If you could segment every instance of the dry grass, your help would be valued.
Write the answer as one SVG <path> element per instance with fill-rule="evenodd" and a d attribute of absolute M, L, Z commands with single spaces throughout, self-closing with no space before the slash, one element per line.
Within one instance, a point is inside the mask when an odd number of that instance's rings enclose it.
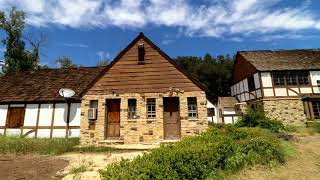
<path fill-rule="evenodd" d="M 288 161 L 285 165 L 281 166 L 268 167 L 264 166 L 256 166 L 249 169 L 245 169 L 238 174 L 229 176 L 227 179 L 234 180 L 240 179 L 253 180 L 316 180 L 320 179 L 320 135 L 317 134 L 313 136 L 297 137 L 297 141 L 293 143 L 296 148 L 296 153 L 294 153 L 294 156 L 289 157 Z"/>

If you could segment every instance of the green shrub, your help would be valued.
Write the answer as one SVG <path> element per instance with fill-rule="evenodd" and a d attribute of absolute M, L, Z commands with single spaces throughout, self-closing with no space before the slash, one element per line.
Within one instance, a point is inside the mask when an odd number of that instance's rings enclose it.
<path fill-rule="evenodd" d="M 320 122 L 316 122 L 314 125 L 314 128 L 317 133 L 320 133 Z"/>
<path fill-rule="evenodd" d="M 241 116 L 240 115 L 240 120 L 234 125 L 237 127 L 258 127 L 270 130 L 272 132 L 278 133 L 279 132 L 282 130 L 285 130 L 285 128 L 284 124 L 280 121 L 275 119 L 271 119 L 265 116 L 264 112 L 263 112 L 259 110 L 254 110 L 250 108 Z"/>
<path fill-rule="evenodd" d="M 75 146 L 79 145 L 79 138 L 72 138 L 66 139 L 62 138 L 50 139 L 44 139 L 26 138 L 7 136 L 0 136 L 0 154 L 9 153 L 23 154 L 32 153 L 41 154 L 56 155 L 72 151 Z"/>
<path fill-rule="evenodd" d="M 162 146 L 160 148 L 154 149 L 140 157 L 138 157 L 131 161 L 125 160 L 110 165 L 104 170 L 100 171 L 102 179 L 192 179 L 219 178 L 222 172 L 234 172 L 248 165 L 252 165 L 257 163 L 266 164 L 272 161 L 283 162 L 285 157 L 280 146 L 281 141 L 273 136 L 269 131 L 257 128 L 237 128 L 227 125 L 219 128 L 212 127 L 206 132 L 196 137 L 188 137 L 177 143 L 172 145 Z"/>

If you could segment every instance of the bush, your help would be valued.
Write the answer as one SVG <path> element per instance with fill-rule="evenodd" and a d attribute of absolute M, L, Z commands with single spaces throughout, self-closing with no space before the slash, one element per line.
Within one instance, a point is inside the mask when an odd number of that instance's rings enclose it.
<path fill-rule="evenodd" d="M 252 109 L 249 108 L 246 112 L 246 113 L 241 116 L 240 115 L 240 119 L 235 125 L 238 127 L 258 127 L 270 130 L 272 132 L 277 133 L 281 131 L 281 130 L 285 130 L 285 128 L 284 124 L 280 121 L 275 119 L 271 119 L 265 116 L 264 112 L 257 110 L 256 111 Z"/>
<path fill-rule="evenodd" d="M 75 146 L 79 145 L 79 138 L 72 138 L 66 139 L 62 138 L 50 139 L 42 139 L 26 138 L 7 136 L 0 136 L 0 152 L 1 154 L 10 153 L 23 154 L 32 153 L 41 154 L 56 155 L 72 151 Z"/>
<path fill-rule="evenodd" d="M 315 131 L 318 133 L 320 133 L 320 122 L 316 122 L 314 126 Z"/>
<path fill-rule="evenodd" d="M 102 179 L 191 179 L 218 178 L 221 172 L 235 172 L 246 166 L 256 164 L 266 164 L 272 161 L 279 162 L 284 162 L 284 154 L 280 146 L 281 141 L 273 136 L 269 131 L 257 128 L 237 128 L 228 125 L 220 128 L 211 127 L 208 131 L 196 137 L 188 137 L 177 143 L 172 145 L 162 146 L 130 161 L 126 160 L 109 165 L 105 170 L 100 171 Z"/>

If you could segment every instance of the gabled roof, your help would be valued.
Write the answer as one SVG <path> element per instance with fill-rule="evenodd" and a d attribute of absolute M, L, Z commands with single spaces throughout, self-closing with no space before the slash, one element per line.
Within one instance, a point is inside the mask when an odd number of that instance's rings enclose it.
<path fill-rule="evenodd" d="M 252 64 L 257 70 L 261 71 L 284 70 L 307 70 L 320 69 L 320 49 L 302 49 L 298 50 L 272 50 L 250 51 L 239 51 L 237 54 L 242 56 L 246 60 Z"/>
<path fill-rule="evenodd" d="M 238 101 L 236 98 L 237 97 L 228 96 L 230 97 L 218 97 L 218 100 L 219 106 L 224 107 L 234 107 Z"/>
<path fill-rule="evenodd" d="M 75 92 L 73 99 L 79 99 L 82 97 L 80 95 L 88 86 L 106 67 L 82 67 L 80 68 L 52 69 L 42 69 L 38 70 L 21 72 L 13 73 L 0 77 L 0 102 L 26 102 L 49 101 L 59 101 L 64 99 L 58 93 L 59 89 L 64 88 L 68 88 L 74 90 Z"/>
<path fill-rule="evenodd" d="M 105 73 L 109 71 L 109 69 L 113 67 L 129 49 L 130 49 L 141 39 L 142 39 L 148 43 L 149 43 L 152 48 L 153 48 L 173 65 L 176 69 L 182 73 L 189 79 L 197 86 L 202 90 L 206 92 L 207 92 L 207 90 L 205 86 L 204 86 L 198 81 L 194 78 L 193 79 L 192 75 L 187 72 L 172 59 L 157 46 L 148 38 L 141 32 L 140 32 L 138 36 L 125 48 L 118 54 L 115 58 L 100 74 L 88 87 L 81 95 L 84 95 L 90 88 L 94 86 L 94 85 Z"/>

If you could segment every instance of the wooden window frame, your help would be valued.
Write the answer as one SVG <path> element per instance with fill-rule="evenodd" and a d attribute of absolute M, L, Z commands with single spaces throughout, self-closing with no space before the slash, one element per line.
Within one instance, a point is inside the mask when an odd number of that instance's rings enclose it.
<path fill-rule="evenodd" d="M 312 107 L 311 107 L 313 111 L 313 116 L 315 120 L 320 120 L 320 101 L 311 101 Z"/>
<path fill-rule="evenodd" d="M 99 104 L 98 101 L 99 100 L 90 100 L 90 108 L 93 108 L 98 109 L 98 105 L 99 107 L 98 103 Z"/>
<path fill-rule="evenodd" d="M 210 117 L 215 116 L 216 115 L 215 110 L 215 108 L 207 108 L 207 116 Z"/>
<path fill-rule="evenodd" d="M 279 86 L 277 87 L 281 86 L 279 87 L 283 86 L 286 86 L 286 78 L 285 73 L 281 72 L 277 72 L 276 70 L 276 72 L 272 72 L 272 79 L 274 86 Z"/>
<path fill-rule="evenodd" d="M 250 76 L 250 78 L 249 76 L 247 80 L 248 82 L 248 88 L 249 92 L 254 91 L 256 90 L 254 78 L 254 76 Z"/>
<path fill-rule="evenodd" d="M 137 100 L 135 99 L 128 99 L 128 119 L 134 119 L 138 118 L 136 117 L 137 113 Z"/>
<path fill-rule="evenodd" d="M 193 119 L 194 119 L 198 118 L 197 103 L 197 98 L 195 97 L 187 97 L 188 111 L 188 118 Z"/>
<path fill-rule="evenodd" d="M 145 64 L 145 50 L 144 43 L 143 45 L 142 43 L 138 45 L 138 64 L 141 65 Z"/>
<path fill-rule="evenodd" d="M 284 72 L 278 71 L 272 71 L 271 73 L 272 77 L 272 81 L 274 85 L 274 87 L 279 87 L 294 86 L 292 87 L 299 86 L 309 86 L 311 82 L 310 83 L 309 76 L 310 76 L 309 71 L 297 70 L 292 70 Z"/>
<path fill-rule="evenodd" d="M 147 108 L 146 106 L 147 112 L 147 119 L 156 119 L 156 98 L 147 98 Z"/>

